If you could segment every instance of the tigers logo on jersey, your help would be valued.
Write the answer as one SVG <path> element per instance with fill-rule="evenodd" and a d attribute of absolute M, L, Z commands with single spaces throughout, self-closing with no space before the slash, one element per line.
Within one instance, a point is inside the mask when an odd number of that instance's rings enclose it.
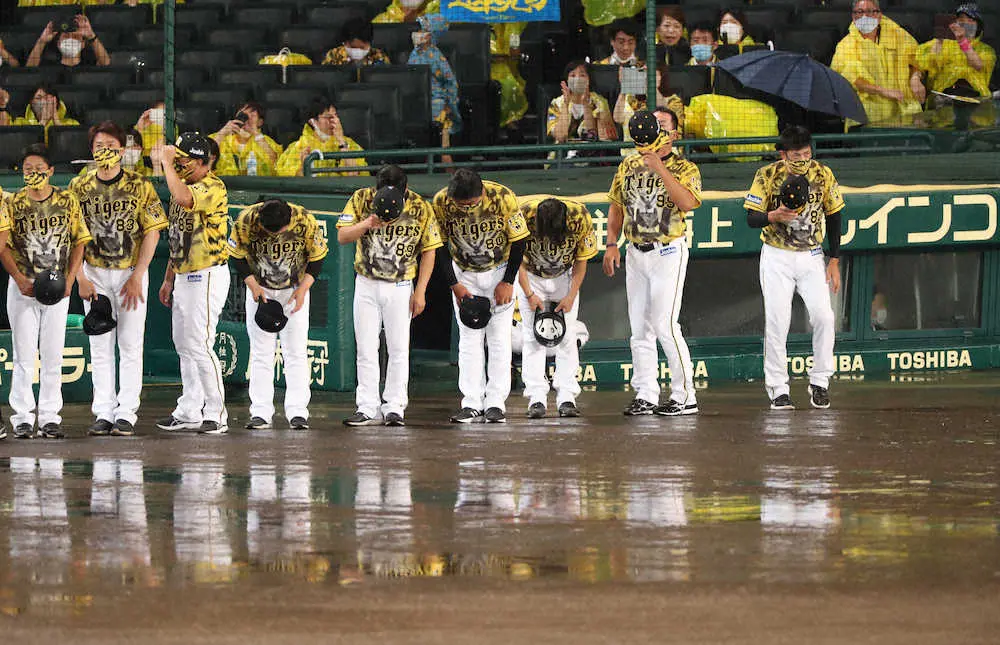
<path fill-rule="evenodd" d="M 168 238 L 171 262 L 174 270 L 179 273 L 197 271 L 223 263 L 228 256 L 228 195 L 224 184 L 216 175 L 209 174 L 199 182 L 189 185 L 194 201 L 190 209 L 181 207 L 175 200 L 171 199 L 168 215 Z"/>
<path fill-rule="evenodd" d="M 233 226 L 229 242 L 231 256 L 247 260 L 255 277 L 262 286 L 272 289 L 284 289 L 297 285 L 304 274 L 308 263 L 322 259 L 327 255 L 328 249 L 326 238 L 316 219 L 304 208 L 296 204 L 289 204 L 292 210 L 291 220 L 285 230 L 275 233 L 263 229 L 259 223 L 259 212 L 262 204 L 254 204 L 241 212 Z"/>
<path fill-rule="evenodd" d="M 116 181 L 109 184 L 99 180 L 95 170 L 73 179 L 68 189 L 75 194 L 80 202 L 84 218 L 93 237 L 85 251 L 85 260 L 92 266 L 103 268 L 125 269 L 136 265 L 143 235 L 167 227 L 167 219 L 160 201 L 151 183 L 136 172 L 125 169 Z"/>
<path fill-rule="evenodd" d="M 483 181 L 483 196 L 481 202 L 474 208 L 468 211 L 461 208 L 447 196 L 447 188 L 438 192 L 433 201 L 435 213 L 443 236 L 447 239 L 452 258 L 456 264 L 464 270 L 482 272 L 499 265 L 507 260 L 511 243 L 525 238 L 529 235 L 526 222 L 518 206 L 516 197 L 510 189 L 494 182 Z"/>
<path fill-rule="evenodd" d="M 598 254 L 596 235 L 591 217 L 586 207 L 581 203 L 562 199 L 567 208 L 566 217 L 567 236 L 561 243 L 539 239 L 536 235 L 536 218 L 538 204 L 543 200 L 532 200 L 521 205 L 521 211 L 525 219 L 530 236 L 525 246 L 524 263 L 530 273 L 545 278 L 552 278 L 561 275 L 571 268 L 575 262 L 592 258 Z"/>
<path fill-rule="evenodd" d="M 661 178 L 646 166 L 641 155 L 632 155 L 621 162 L 614 178 L 609 193 L 609 199 L 623 207 L 625 218 L 623 229 L 626 239 L 635 243 L 663 242 L 668 243 L 684 235 L 686 231 L 685 212 L 679 209 L 670 196 Z M 695 164 L 674 154 L 662 160 L 668 171 L 700 202 L 702 189 L 700 172 Z"/>
<path fill-rule="evenodd" d="M 78 244 L 87 242 L 92 238 L 83 218 L 78 200 L 71 192 L 55 188 L 51 196 L 43 202 L 37 202 L 29 198 L 25 191 L 18 192 L 10 199 L 11 231 L 9 245 L 19 270 L 26 276 L 32 279 L 43 270 L 54 269 L 64 274 L 67 269 L 71 250 Z"/>

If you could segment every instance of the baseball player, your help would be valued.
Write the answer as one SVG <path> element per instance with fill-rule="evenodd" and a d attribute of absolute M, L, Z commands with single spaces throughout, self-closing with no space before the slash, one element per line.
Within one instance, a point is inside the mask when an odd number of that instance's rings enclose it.
<path fill-rule="evenodd" d="M 678 321 L 689 254 L 686 238 L 686 214 L 701 205 L 701 175 L 696 165 L 676 154 L 672 147 L 678 118 L 669 111 L 669 131 L 663 128 L 653 113 L 639 110 L 629 121 L 629 130 L 639 152 L 620 162 L 609 193 L 610 206 L 607 233 L 607 248 L 602 267 L 608 276 L 613 276 L 621 261 L 617 241 L 623 227 L 628 249 L 628 270 L 626 274 L 626 288 L 631 335 L 630 344 L 633 363 L 632 386 L 637 395 L 624 412 L 628 416 L 656 414 L 666 416 L 696 414 L 698 409 L 693 382 L 693 364 Z M 671 399 L 665 405 L 658 405 L 659 396 L 657 338 L 665 352 L 670 370 Z"/>
<path fill-rule="evenodd" d="M 810 131 L 800 126 L 790 126 L 781 133 L 777 146 L 781 159 L 758 170 L 744 203 L 750 227 L 762 229 L 759 274 L 765 309 L 765 334 L 764 357 L 765 385 L 773 410 L 795 409 L 789 393 L 786 344 L 790 323 L 793 297 L 797 291 L 805 305 L 813 331 L 813 365 L 809 370 L 808 393 L 812 407 L 826 408 L 830 407 L 829 381 L 834 369 L 835 319 L 828 290 L 836 294 L 840 287 L 839 251 L 842 213 L 845 205 L 837 182 L 830 168 L 812 159 L 812 141 Z M 796 176 L 804 176 L 808 183 L 808 196 L 802 208 L 789 209 L 779 198 L 787 179 Z M 829 262 L 824 262 L 822 244 L 825 237 L 829 239 Z"/>
<path fill-rule="evenodd" d="M 276 199 L 269 199 L 253 205 L 242 211 L 234 224 L 229 242 L 230 252 L 237 275 L 246 285 L 246 323 L 250 344 L 250 367 L 249 390 L 251 402 L 248 429 L 270 428 L 274 412 L 274 365 L 277 342 L 280 338 L 285 384 L 284 413 L 292 429 L 309 429 L 310 371 L 307 353 L 310 303 L 309 292 L 322 267 L 327 251 L 326 237 L 316 218 L 303 207 Z M 278 301 L 289 320 L 277 334 L 263 330 L 254 320 L 258 304 L 266 300 Z"/>
<path fill-rule="evenodd" d="M 93 389 L 92 411 L 96 418 L 89 431 L 93 436 L 132 436 L 134 432 L 142 385 L 143 345 L 147 306 L 148 269 L 159 239 L 159 231 L 167 226 L 167 220 L 160 200 L 151 183 L 138 172 L 124 169 L 122 163 L 126 139 L 126 132 L 113 122 L 106 121 L 91 128 L 89 134 L 90 144 L 96 167 L 72 180 L 68 188 L 79 200 L 85 222 L 94 238 L 86 245 L 81 272 L 77 276 L 79 293 L 89 313 L 92 299 L 100 294 L 109 298 L 117 324 L 112 332 L 90 337 Z M 115 389 L 115 345 L 119 354 L 117 395 Z"/>
<path fill-rule="evenodd" d="M 10 225 L 9 202 L 12 195 L 0 188 L 0 249 L 6 248 L 10 232 Z M 0 440 L 7 439 L 7 429 L 1 414 L 0 417 Z"/>
<path fill-rule="evenodd" d="M 356 413 L 343 421 L 348 426 L 376 425 L 403 426 L 408 397 L 410 319 L 423 312 L 427 285 L 434 267 L 436 249 L 443 246 L 434 212 L 429 203 L 407 188 L 407 176 L 398 166 L 388 165 L 378 171 L 375 188 L 360 189 L 353 194 L 338 222 L 338 241 L 342 244 L 357 242 L 355 257 L 354 323 L 357 346 L 357 370 Z M 379 332 L 384 326 L 388 357 L 384 392 L 379 397 Z"/>
<path fill-rule="evenodd" d="M 52 187 L 49 182 L 54 170 L 44 144 L 28 146 L 21 158 L 25 187 L 11 197 L 8 206 L 10 222 L 0 223 L 0 231 L 9 226 L 10 235 L 0 254 L 0 261 L 10 276 L 7 291 L 7 309 L 12 332 L 13 368 L 9 401 L 13 412 L 11 419 L 16 439 L 31 438 L 37 410 L 38 436 L 45 438 L 63 438 L 60 413 L 63 403 L 61 388 L 66 321 L 73 282 L 82 262 L 85 244 L 92 240 L 76 197 L 72 192 Z M 48 306 L 35 299 L 34 282 L 37 276 L 53 271 L 66 277 L 63 298 Z M 37 354 L 40 360 L 39 391 L 37 406 L 32 389 Z"/>
<path fill-rule="evenodd" d="M 456 316 L 459 320 L 459 387 L 463 395 L 462 407 L 450 420 L 456 423 L 485 422 L 496 423 L 505 422 L 505 403 L 510 392 L 511 332 L 513 309 L 513 288 L 523 256 L 528 230 L 514 194 L 510 189 L 495 182 L 483 181 L 475 171 L 462 168 L 453 174 L 448 186 L 434 196 L 433 205 L 442 235 L 447 242 L 438 255 L 438 266 L 454 294 Z M 485 328 L 473 329 L 461 323 L 460 308 L 463 298 L 478 296 L 490 299 L 492 314 Z M 490 361 L 486 365 L 487 348 Z"/>
<path fill-rule="evenodd" d="M 228 430 L 221 366 L 214 350 L 217 323 L 229 290 L 230 274 L 226 263 L 228 255 L 228 196 L 224 183 L 210 171 L 211 149 L 205 136 L 193 132 L 185 132 L 177 139 L 176 146 L 163 146 L 162 167 L 171 198 L 168 213 L 168 230 L 170 257 L 159 293 L 160 302 L 172 309 L 172 336 L 180 362 L 182 393 L 172 414 L 157 421 L 157 427 L 166 430 L 195 429 L 204 434 L 225 434 Z"/>
<path fill-rule="evenodd" d="M 523 262 L 519 271 L 518 305 L 522 315 L 522 377 L 525 385 L 524 396 L 529 399 L 528 415 L 531 419 L 545 417 L 549 383 L 546 373 L 546 348 L 539 343 L 534 334 L 534 317 L 536 311 L 544 309 L 549 302 L 556 302 L 555 311 L 564 313 L 566 334 L 556 348 L 553 385 L 556 390 L 557 409 L 560 417 L 575 417 L 580 414 L 575 401 L 581 390 L 577 378 L 579 356 L 575 333 L 579 304 L 578 294 L 586 274 L 587 261 L 597 255 L 597 241 L 591 217 L 586 207 L 578 202 L 551 198 L 526 202 L 521 207 L 530 235 L 526 243 Z"/>

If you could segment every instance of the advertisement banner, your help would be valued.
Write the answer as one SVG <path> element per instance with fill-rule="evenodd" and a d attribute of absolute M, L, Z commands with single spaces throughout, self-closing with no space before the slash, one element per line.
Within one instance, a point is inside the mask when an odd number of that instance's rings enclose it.
<path fill-rule="evenodd" d="M 482 23 L 552 21 L 559 21 L 561 16 L 559 0 L 441 0 L 441 11 L 444 18 L 449 22 Z"/>

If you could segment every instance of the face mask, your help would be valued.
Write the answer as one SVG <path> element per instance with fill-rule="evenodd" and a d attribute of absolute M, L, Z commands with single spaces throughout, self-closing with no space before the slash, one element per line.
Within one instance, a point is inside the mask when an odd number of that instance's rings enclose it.
<path fill-rule="evenodd" d="M 83 44 L 81 41 L 71 38 L 67 38 L 59 42 L 58 46 L 60 53 L 69 58 L 74 58 L 79 55 L 83 48 Z"/>
<path fill-rule="evenodd" d="M 739 25 L 734 23 L 726 23 L 721 25 L 720 32 L 723 37 L 724 41 L 730 44 L 735 44 L 739 43 L 742 37 L 743 28 Z"/>
<path fill-rule="evenodd" d="M 150 109 L 150 120 L 156 124 L 163 125 L 165 121 L 165 108 L 160 108 Z"/>
<path fill-rule="evenodd" d="M 423 0 L 400 0 L 400 5 L 405 9 L 416 9 L 422 4 Z"/>
<path fill-rule="evenodd" d="M 797 161 L 785 160 L 786 167 L 791 174 L 802 175 L 806 173 L 811 162 L 811 160 L 801 160 Z"/>
<path fill-rule="evenodd" d="M 140 162 L 142 151 L 137 149 L 128 149 L 124 151 L 121 161 L 124 165 L 130 168 L 134 167 Z"/>
<path fill-rule="evenodd" d="M 94 160 L 99 168 L 106 169 L 112 168 L 120 163 L 122 158 L 122 149 L 102 148 L 95 151 L 93 155 Z"/>
<path fill-rule="evenodd" d="M 669 143 L 671 143 L 671 138 L 668 132 L 661 131 L 657 136 L 657 137 L 652 143 L 645 145 L 636 145 L 636 150 L 641 154 L 655 152 Z"/>
<path fill-rule="evenodd" d="M 183 181 L 191 177 L 194 171 L 193 166 L 183 167 L 179 162 L 175 160 L 174 163 L 174 168 L 178 175 Z"/>
<path fill-rule="evenodd" d="M 699 62 L 704 62 L 710 60 L 712 56 L 712 45 L 708 44 L 693 44 L 691 47 L 692 56 Z"/>
<path fill-rule="evenodd" d="M 35 172 L 30 172 L 24 175 L 24 185 L 30 189 L 40 190 L 44 188 L 48 182 L 49 178 L 49 174 L 45 172 L 33 171 Z"/>
<path fill-rule="evenodd" d="M 854 22 L 854 24 L 861 33 L 865 35 L 872 33 L 879 25 L 879 21 L 877 18 L 868 16 L 864 16 L 857 18 Z"/>
<path fill-rule="evenodd" d="M 36 117 L 40 117 L 44 111 L 46 104 L 44 100 L 33 100 L 31 103 L 31 108 Z"/>
<path fill-rule="evenodd" d="M 371 49 L 366 49 L 347 47 L 345 48 L 349 58 L 353 61 L 359 61 L 366 57 Z"/>
<path fill-rule="evenodd" d="M 414 47 L 418 47 L 424 44 L 429 38 L 429 34 L 425 32 L 411 32 L 411 40 Z"/>
<path fill-rule="evenodd" d="M 574 94 L 582 94 L 587 91 L 589 84 L 588 78 L 582 77 L 572 77 L 567 80 L 567 85 L 570 91 Z"/>
<path fill-rule="evenodd" d="M 960 25 L 964 30 L 966 38 L 971 39 L 975 38 L 978 29 L 978 25 L 974 23 L 965 24 L 961 23 Z"/>

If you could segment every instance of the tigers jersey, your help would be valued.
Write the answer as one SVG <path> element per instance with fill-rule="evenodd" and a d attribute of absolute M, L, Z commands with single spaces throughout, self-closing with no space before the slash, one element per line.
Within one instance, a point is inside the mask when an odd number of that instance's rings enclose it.
<path fill-rule="evenodd" d="M 327 255 L 328 249 L 325 233 L 314 216 L 301 206 L 289 203 L 292 211 L 290 223 L 286 229 L 276 234 L 268 231 L 259 225 L 259 211 L 262 204 L 254 204 L 241 212 L 233 226 L 229 241 L 231 257 L 247 260 L 253 274 L 263 287 L 271 289 L 284 289 L 297 285 L 304 274 L 308 263 L 322 259 Z"/>
<path fill-rule="evenodd" d="M 537 238 L 535 220 L 538 205 L 543 199 L 535 199 L 522 204 L 521 211 L 525 219 L 530 236 L 526 244 L 523 263 L 530 273 L 545 278 L 553 278 L 561 275 L 571 268 L 575 262 L 589 260 L 598 254 L 596 235 L 590 213 L 583 204 L 565 199 L 560 200 L 567 206 L 566 222 L 567 236 L 561 244 Z"/>
<path fill-rule="evenodd" d="M 417 271 L 418 258 L 421 253 L 441 247 L 443 243 L 433 210 L 428 202 L 411 190 L 407 190 L 403 210 L 400 216 L 383 227 L 366 231 L 357 241 L 354 266 L 357 273 L 370 279 L 397 282 L 414 279 Z M 354 192 L 336 226 L 341 228 L 361 222 L 372 214 L 371 206 L 376 190 L 372 188 L 365 188 Z"/>
<path fill-rule="evenodd" d="M 763 228 L 760 237 L 765 244 L 786 250 L 803 251 L 821 247 L 825 234 L 825 217 L 839 212 L 845 205 L 839 186 L 831 170 L 817 161 L 811 160 L 805 174 L 810 186 L 808 202 L 796 218 L 788 223 L 770 223 Z M 789 174 L 783 160 L 765 166 L 757 171 L 752 186 L 744 201 L 744 207 L 749 210 L 766 213 L 779 207 L 780 188 Z"/>
<path fill-rule="evenodd" d="M 142 240 L 146 233 L 162 229 L 168 225 L 162 204 L 151 183 L 135 171 L 125 169 L 112 181 L 104 181 L 98 178 L 96 169 L 72 179 L 68 188 L 79 200 L 85 222 L 93 237 L 85 248 L 85 260 L 93 267 L 116 269 L 128 269 L 136 265 Z"/>
<path fill-rule="evenodd" d="M 210 173 L 200 181 L 189 185 L 195 202 L 191 209 L 183 208 L 171 198 L 168 215 L 168 236 L 171 264 L 175 273 L 188 273 L 224 263 L 228 256 L 228 197 L 226 188 L 222 180 Z"/>
<path fill-rule="evenodd" d="M 481 202 L 468 212 L 447 196 L 447 189 L 440 190 L 433 199 L 434 210 L 442 234 L 448 243 L 451 256 L 455 263 L 464 271 L 483 272 L 501 264 L 508 259 L 511 243 L 525 238 L 529 235 L 527 227 L 513 191 L 503 185 L 489 181 L 483 181 L 483 196 Z"/>
<path fill-rule="evenodd" d="M 9 210 L 12 194 L 4 191 L 0 188 L 0 232 L 6 231 L 10 231 L 11 227 L 10 212 Z"/>
<path fill-rule="evenodd" d="M 78 199 L 72 192 L 54 187 L 52 194 L 45 201 L 37 202 L 29 197 L 25 188 L 12 196 L 8 204 L 11 223 L 11 231 L 8 244 L 18 269 L 29 279 L 34 279 L 40 271 L 54 269 L 66 274 L 72 249 L 79 244 L 89 242 L 91 236 L 83 217 Z"/>
<path fill-rule="evenodd" d="M 639 244 L 655 242 L 668 243 L 684 235 L 686 231 L 685 212 L 678 208 L 671 198 L 661 178 L 646 166 L 641 155 L 634 155 L 626 158 L 619 165 L 608 194 L 610 201 L 620 205 L 624 211 L 624 233 L 627 240 Z M 695 164 L 672 153 L 663 162 L 668 171 L 691 193 L 700 205 L 702 188 L 700 171 Z"/>

